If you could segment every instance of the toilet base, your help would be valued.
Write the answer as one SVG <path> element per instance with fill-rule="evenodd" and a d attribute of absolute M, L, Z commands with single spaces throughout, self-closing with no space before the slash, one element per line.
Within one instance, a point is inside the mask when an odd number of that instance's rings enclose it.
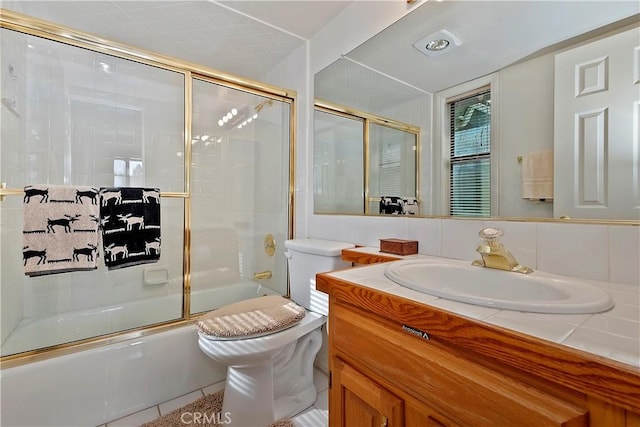
<path fill-rule="evenodd" d="M 280 419 L 296 415 L 313 404 L 317 395 L 313 379 L 313 363 L 322 343 L 322 331 L 318 328 L 281 349 L 270 358 L 263 363 L 250 366 L 228 366 L 222 412 L 222 416 L 230 421 L 227 425 L 239 427 L 262 427 Z"/>

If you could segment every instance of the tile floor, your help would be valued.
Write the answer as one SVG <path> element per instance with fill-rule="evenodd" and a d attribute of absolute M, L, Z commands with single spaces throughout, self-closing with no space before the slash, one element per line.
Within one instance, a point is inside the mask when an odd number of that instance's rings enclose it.
<path fill-rule="evenodd" d="M 162 415 L 166 414 L 191 402 L 205 395 L 214 393 L 224 388 L 224 381 L 223 381 L 181 396 L 177 398 L 146 409 L 116 420 L 109 422 L 101 427 L 137 427 Z M 295 427 L 328 427 L 328 378 L 325 373 L 316 368 L 314 371 L 314 380 L 318 394 L 314 405 L 301 413 L 293 417 Z"/>

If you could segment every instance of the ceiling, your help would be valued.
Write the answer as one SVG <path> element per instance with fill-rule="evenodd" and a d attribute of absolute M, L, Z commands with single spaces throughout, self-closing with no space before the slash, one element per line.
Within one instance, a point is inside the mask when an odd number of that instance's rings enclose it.
<path fill-rule="evenodd" d="M 425 2 L 399 21 L 348 54 L 348 57 L 429 92 L 435 92 L 496 71 L 544 48 L 640 12 L 640 1 L 575 1 L 459 1 Z M 448 30 L 463 43 L 458 47 L 435 57 L 429 57 L 419 52 L 413 45 L 417 40 L 443 29 Z"/>
<path fill-rule="evenodd" d="M 222 1 L 218 2 L 201 0 L 191 1 L 106 0 L 82 1 L 66 1 L 52 0 L 40 1 L 2 0 L 2 8 L 8 9 L 149 51 L 200 64 L 222 71 L 255 80 L 259 80 L 349 5 L 352 1 Z"/>
<path fill-rule="evenodd" d="M 268 23 L 306 39 L 309 39 L 352 2 L 352 0 L 286 0 L 282 1 L 262 0 L 236 0 L 224 1 L 217 2 L 254 18 Z"/>
<path fill-rule="evenodd" d="M 356 90 L 345 74 L 357 69 L 360 93 L 382 93 L 375 99 L 384 100 L 391 96 L 415 96 L 411 88 L 434 92 L 498 70 L 547 46 L 639 12 L 640 2 L 607 0 L 561 1 L 429 1 L 425 0 L 399 21 L 346 55 L 351 63 L 329 73 L 333 82 L 328 90 L 342 95 Z M 44 1 L 2 0 L 2 7 L 143 49 L 196 63 L 239 76 L 260 80 L 354 1 L 369 0 L 232 0 L 210 1 L 144 0 Z M 431 33 L 446 28 L 463 42 L 455 51 L 432 58 L 425 56 L 413 47 L 413 43 Z M 385 76 L 394 76 L 394 82 L 385 84 Z"/>
<path fill-rule="evenodd" d="M 638 22 L 640 1 L 597 1 L 449 1 L 425 1 L 401 19 L 317 74 L 315 79 L 316 97 L 376 113 L 397 100 L 397 105 L 428 92 L 433 93 L 490 74 L 544 49 L 616 21 L 629 18 Z M 418 51 L 413 44 L 424 37 L 443 29 L 448 30 L 463 43 L 458 47 L 435 57 L 429 57 Z"/>

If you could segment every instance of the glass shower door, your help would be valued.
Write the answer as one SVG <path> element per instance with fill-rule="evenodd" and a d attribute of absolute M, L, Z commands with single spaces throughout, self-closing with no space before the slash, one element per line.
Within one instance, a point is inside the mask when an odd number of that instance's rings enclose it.
<path fill-rule="evenodd" d="M 3 28 L 0 32 L 2 99 L 0 135 L 0 181 L 16 191 L 26 186 L 73 185 L 99 187 L 126 186 L 157 187 L 164 193 L 182 194 L 185 190 L 185 161 L 181 154 L 184 150 L 185 106 L 185 73 L 175 71 L 85 49 Z M 23 247 L 23 199 L 21 191 L 0 202 L 0 352 L 3 357 L 47 347 L 59 346 L 104 335 L 176 320 L 182 317 L 182 294 L 185 197 L 162 197 L 161 208 L 162 258 L 156 263 L 109 271 L 104 266 L 102 248 L 98 247 L 98 270 L 28 277 L 24 275 L 25 249 L 42 251 L 43 247 Z M 57 256 L 63 260 L 71 255 L 67 252 Z M 49 262 L 56 262 L 49 251 Z"/>
<path fill-rule="evenodd" d="M 284 99 L 278 99 L 221 85 L 203 78 L 193 78 L 192 160 L 191 165 L 191 197 L 190 312 L 195 313 L 211 310 L 229 303 L 265 294 L 287 294 L 287 273 L 283 245 L 289 234 L 290 213 L 289 198 L 290 189 L 291 103 Z M 270 250 L 274 241 L 275 251 Z"/>

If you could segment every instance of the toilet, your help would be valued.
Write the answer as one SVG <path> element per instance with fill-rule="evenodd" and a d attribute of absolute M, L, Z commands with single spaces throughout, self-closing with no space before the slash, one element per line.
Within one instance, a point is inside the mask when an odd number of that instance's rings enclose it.
<path fill-rule="evenodd" d="M 313 404 L 317 395 L 313 377 L 313 363 L 322 343 L 321 327 L 325 324 L 328 313 L 328 300 L 327 295 L 315 289 L 315 274 L 350 267 L 350 263 L 341 260 L 341 250 L 355 246 L 348 243 L 314 239 L 293 239 L 285 242 L 285 255 L 288 261 L 291 300 L 278 297 L 260 297 L 223 307 L 206 315 L 198 323 L 198 341 L 200 349 L 213 360 L 227 367 L 222 415 L 228 414 L 229 426 L 261 427 L 283 418 L 295 415 Z M 243 323 L 252 325 L 273 317 L 271 313 L 285 313 L 284 326 L 280 327 L 280 318 L 274 331 L 250 331 L 248 335 L 243 332 Z M 219 318 L 208 320 L 218 312 L 224 313 Z M 229 319 L 239 319 L 236 325 L 229 325 Z M 210 322 L 215 327 L 208 327 L 205 320 Z"/>

